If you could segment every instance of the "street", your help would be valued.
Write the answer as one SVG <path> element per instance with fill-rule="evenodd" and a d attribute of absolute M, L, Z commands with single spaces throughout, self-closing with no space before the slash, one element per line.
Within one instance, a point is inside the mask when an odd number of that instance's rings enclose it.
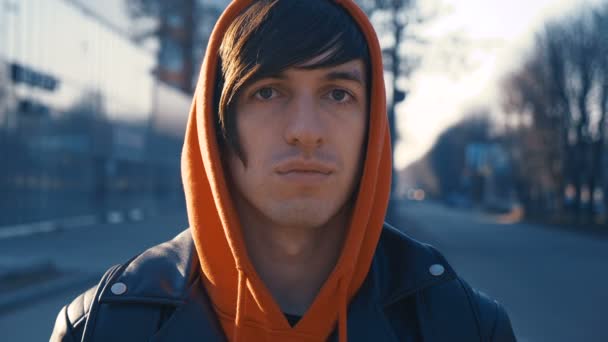
<path fill-rule="evenodd" d="M 607 322 L 603 307 L 608 306 L 606 263 L 608 259 L 608 239 L 595 237 L 529 224 L 499 224 L 491 217 L 480 213 L 452 210 L 437 204 L 425 202 L 405 204 L 401 211 L 406 218 L 401 224 L 401 228 L 412 237 L 436 246 L 447 258 L 458 273 L 472 285 L 500 301 L 507 309 L 519 341 L 608 341 L 608 333 L 603 325 Z M 168 215 L 137 223 L 106 225 L 65 232 L 38 235 L 30 237 L 0 240 L 0 257 L 46 257 L 67 270 L 95 273 L 103 272 L 107 267 L 124 260 L 150 246 L 171 238 L 187 226 L 185 215 L 181 214 Z M 48 341 L 56 314 L 63 305 L 87 287 L 67 289 L 44 299 L 29 303 L 16 310 L 0 313 L 0 340 L 5 341 Z"/>
<path fill-rule="evenodd" d="M 608 332 L 605 326 L 608 321 L 605 309 L 608 305 L 608 276 L 606 272 L 608 260 L 608 239 L 529 224 L 498 224 L 494 219 L 485 215 L 448 209 L 442 206 L 426 203 L 413 203 L 403 208 L 403 213 L 421 225 L 415 229 L 410 229 L 410 235 L 433 245 L 441 251 L 459 274 L 472 285 L 500 301 L 506 308 L 510 316 L 518 341 L 599 341 L 608 341 Z"/>

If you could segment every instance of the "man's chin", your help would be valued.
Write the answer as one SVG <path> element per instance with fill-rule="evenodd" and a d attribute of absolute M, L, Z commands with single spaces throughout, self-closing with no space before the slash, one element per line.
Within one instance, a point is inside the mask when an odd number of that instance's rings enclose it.
<path fill-rule="evenodd" d="M 322 207 L 317 204 L 313 206 L 299 205 L 295 205 L 287 206 L 283 205 L 279 208 L 275 208 L 272 213 L 272 220 L 281 226 L 308 229 L 321 227 L 327 224 L 333 216 L 331 210 L 327 207 Z"/>

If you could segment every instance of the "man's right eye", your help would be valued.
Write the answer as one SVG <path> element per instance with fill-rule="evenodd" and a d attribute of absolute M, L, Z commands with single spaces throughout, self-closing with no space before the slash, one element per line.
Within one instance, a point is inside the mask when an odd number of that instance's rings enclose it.
<path fill-rule="evenodd" d="M 274 88 L 266 87 L 264 87 L 260 89 L 255 93 L 256 98 L 264 100 L 268 100 L 272 98 L 276 95 L 276 90 L 272 89 Z"/>

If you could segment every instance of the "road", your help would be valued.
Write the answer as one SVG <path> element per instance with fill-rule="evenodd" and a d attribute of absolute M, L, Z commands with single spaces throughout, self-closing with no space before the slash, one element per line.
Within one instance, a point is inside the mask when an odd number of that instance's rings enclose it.
<path fill-rule="evenodd" d="M 418 224 L 403 228 L 413 236 L 437 247 L 461 276 L 474 286 L 500 301 L 507 309 L 519 341 L 549 341 L 553 342 L 568 341 L 608 341 L 608 315 L 606 311 L 608 301 L 608 239 L 554 228 L 522 223 L 510 224 L 499 224 L 492 217 L 479 213 L 458 211 L 430 203 L 413 203 L 402 207 L 402 213 Z"/>
<path fill-rule="evenodd" d="M 607 316 L 604 309 L 608 306 L 608 275 L 606 271 L 608 262 L 608 239 L 528 224 L 499 224 L 491 217 L 478 213 L 453 210 L 431 203 L 412 203 L 402 207 L 402 214 L 408 218 L 399 226 L 416 239 L 435 245 L 447 258 L 459 274 L 474 286 L 502 302 L 507 309 L 519 341 L 608 341 Z M 0 241 L 0 256 L 25 257 L 46 257 L 67 269 L 96 273 L 104 271 L 108 266 L 125 260 L 148 247 L 171 238 L 187 225 L 183 214 L 173 214 L 138 223 L 97 226 L 63 233 L 56 233 Z M 71 288 L 13 311 L 0 315 L 0 341 L 47 341 L 56 315 L 61 306 L 86 288 Z"/>

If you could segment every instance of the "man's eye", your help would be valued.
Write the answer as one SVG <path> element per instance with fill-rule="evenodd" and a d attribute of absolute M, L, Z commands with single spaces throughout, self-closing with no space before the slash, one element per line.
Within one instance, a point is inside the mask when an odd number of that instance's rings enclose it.
<path fill-rule="evenodd" d="M 273 88 L 267 87 L 265 87 L 258 90 L 255 95 L 259 98 L 264 100 L 268 100 L 272 98 L 275 94 L 275 90 Z"/>
<path fill-rule="evenodd" d="M 341 89 L 335 89 L 331 91 L 330 94 L 331 99 L 339 102 L 343 102 L 349 95 L 347 92 Z"/>

